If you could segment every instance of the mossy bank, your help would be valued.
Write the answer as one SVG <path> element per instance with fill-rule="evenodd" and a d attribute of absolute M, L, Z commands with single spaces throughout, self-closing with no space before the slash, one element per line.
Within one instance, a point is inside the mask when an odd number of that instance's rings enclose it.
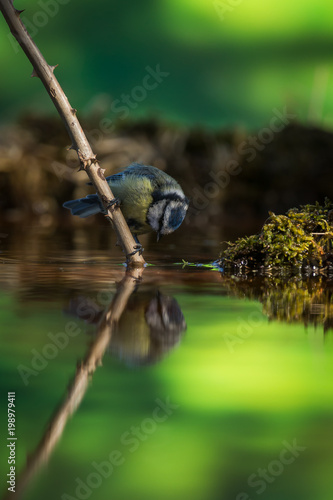
<path fill-rule="evenodd" d="M 221 252 L 219 264 L 226 270 L 239 271 L 289 272 L 293 273 L 302 272 L 333 272 L 333 253 L 332 248 L 333 226 L 333 204 L 327 198 L 323 206 L 318 203 L 311 205 L 305 205 L 291 209 L 284 215 L 277 215 L 269 212 L 269 217 L 263 226 L 260 234 L 240 238 L 233 243 L 228 242 L 228 247 Z"/>

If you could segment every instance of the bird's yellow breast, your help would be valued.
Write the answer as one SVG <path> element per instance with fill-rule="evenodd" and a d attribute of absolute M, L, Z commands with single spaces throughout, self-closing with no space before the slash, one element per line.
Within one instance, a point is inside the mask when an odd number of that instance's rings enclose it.
<path fill-rule="evenodd" d="M 123 214 L 129 225 L 132 232 L 137 234 L 141 234 L 152 231 L 152 229 L 146 220 L 148 209 L 153 200 L 152 196 L 153 188 L 150 180 L 146 177 L 134 176 L 126 176 L 125 178 L 110 183 L 110 186 L 115 197 L 121 201 L 121 209 Z"/>

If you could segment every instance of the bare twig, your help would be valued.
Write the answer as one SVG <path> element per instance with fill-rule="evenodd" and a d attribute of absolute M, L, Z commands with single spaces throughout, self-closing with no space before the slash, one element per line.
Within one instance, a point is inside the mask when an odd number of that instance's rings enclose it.
<path fill-rule="evenodd" d="M 138 252 L 131 256 L 136 244 L 124 218 L 121 211 L 117 205 L 109 206 L 114 197 L 106 180 L 104 175 L 104 171 L 100 166 L 82 129 L 76 115 L 76 110 L 72 108 L 66 96 L 54 75 L 54 70 L 56 66 L 50 66 L 46 61 L 36 45 L 31 38 L 20 18 L 21 11 L 17 10 L 13 5 L 13 0 L 0 0 L 0 9 L 9 27 L 11 32 L 18 42 L 32 64 L 33 68 L 32 76 L 36 76 L 40 78 L 55 106 L 59 114 L 64 122 L 72 142 L 71 148 L 77 151 L 81 166 L 80 168 L 86 171 L 98 194 L 107 216 L 110 220 L 116 232 L 119 241 L 126 255 L 130 265 L 143 266 L 145 262 L 142 256 Z"/>

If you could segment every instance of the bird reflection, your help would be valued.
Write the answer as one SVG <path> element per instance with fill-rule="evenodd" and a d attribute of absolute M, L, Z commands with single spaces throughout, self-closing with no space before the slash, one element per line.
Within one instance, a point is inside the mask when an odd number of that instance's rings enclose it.
<path fill-rule="evenodd" d="M 182 312 L 178 303 L 174 298 L 164 294 L 157 290 L 142 290 L 138 289 L 130 296 L 120 318 L 115 325 L 109 325 L 112 330 L 108 349 L 110 353 L 130 366 L 138 366 L 156 363 L 161 359 L 180 342 L 183 333 L 186 329 L 186 323 Z M 92 301 L 83 296 L 72 300 L 67 312 L 79 317 L 89 323 L 97 323 L 103 315 L 104 311 Z M 101 324 L 96 328 L 96 334 L 98 334 Z M 103 328 L 107 326 L 103 321 Z"/>
<path fill-rule="evenodd" d="M 163 357 L 180 342 L 181 336 L 186 329 L 186 323 L 184 317 L 177 301 L 173 298 L 158 292 L 139 292 L 135 293 L 131 296 L 114 332 L 110 344 L 110 350 L 117 357 L 123 360 L 130 365 L 142 365 L 155 363 Z"/>

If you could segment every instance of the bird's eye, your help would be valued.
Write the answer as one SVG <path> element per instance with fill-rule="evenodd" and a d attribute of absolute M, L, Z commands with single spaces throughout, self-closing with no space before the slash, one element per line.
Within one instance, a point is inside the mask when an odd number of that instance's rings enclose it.
<path fill-rule="evenodd" d="M 173 228 L 173 229 L 177 229 L 181 224 L 184 218 L 185 214 L 186 213 L 182 210 L 178 208 L 171 210 L 168 222 L 169 226 Z"/>

